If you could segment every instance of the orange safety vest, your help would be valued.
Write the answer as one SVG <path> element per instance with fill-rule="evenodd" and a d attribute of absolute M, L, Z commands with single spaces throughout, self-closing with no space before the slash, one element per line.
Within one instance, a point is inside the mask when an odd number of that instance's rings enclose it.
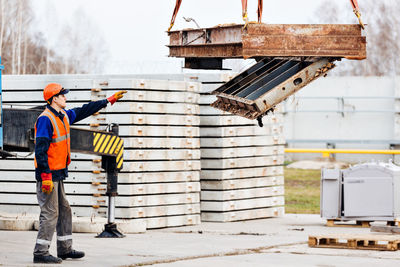
<path fill-rule="evenodd" d="M 51 122 L 53 129 L 53 133 L 51 142 L 47 153 L 48 157 L 48 163 L 50 170 L 60 170 L 65 168 L 69 165 L 71 161 L 70 148 L 70 126 L 69 119 L 67 114 L 64 110 L 60 110 L 64 115 L 63 121 L 51 111 L 47 107 L 44 112 L 38 117 L 45 116 L 49 118 Z M 35 122 L 35 140 L 36 138 L 37 128 Z M 35 158 L 35 167 L 37 168 L 36 156 Z"/>

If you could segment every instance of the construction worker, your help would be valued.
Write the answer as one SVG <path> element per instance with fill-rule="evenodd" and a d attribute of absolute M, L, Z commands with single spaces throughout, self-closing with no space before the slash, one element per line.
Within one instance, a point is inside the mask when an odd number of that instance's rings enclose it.
<path fill-rule="evenodd" d="M 37 197 L 40 208 L 39 229 L 34 250 L 33 263 L 61 263 L 63 259 L 71 258 L 75 259 L 84 257 L 84 252 L 78 251 L 72 249 L 72 216 L 71 209 L 65 195 L 64 184 L 63 180 L 68 176 L 68 166 L 71 161 L 70 146 L 70 125 L 84 119 L 103 108 L 109 103 L 113 104 L 122 97 L 128 91 L 120 91 L 106 99 L 88 103 L 79 108 L 74 108 L 69 110 L 65 110 L 66 104 L 66 99 L 65 95 L 70 91 L 55 83 L 50 83 L 44 89 L 43 95 L 44 99 L 47 103 L 45 111 L 38 118 L 35 125 L 35 174 L 37 182 Z M 57 233 L 57 257 L 50 255 L 49 250 L 50 245 L 55 229 Z"/>

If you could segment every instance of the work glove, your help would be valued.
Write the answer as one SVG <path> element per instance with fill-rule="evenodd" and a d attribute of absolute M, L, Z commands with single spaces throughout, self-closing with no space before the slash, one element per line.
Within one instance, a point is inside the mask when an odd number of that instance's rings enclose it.
<path fill-rule="evenodd" d="M 54 187 L 54 185 L 52 179 L 52 174 L 50 173 L 41 173 L 42 183 L 42 192 L 47 193 L 45 194 L 50 194 L 52 191 Z"/>
<path fill-rule="evenodd" d="M 124 96 L 122 95 L 128 92 L 125 90 L 121 90 L 123 91 L 120 91 L 109 97 L 107 99 L 111 104 L 112 105 L 118 100 L 122 98 Z"/>

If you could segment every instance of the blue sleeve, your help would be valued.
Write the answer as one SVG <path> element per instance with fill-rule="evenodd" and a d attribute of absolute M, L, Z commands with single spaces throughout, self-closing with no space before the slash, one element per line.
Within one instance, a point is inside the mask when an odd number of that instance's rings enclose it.
<path fill-rule="evenodd" d="M 47 154 L 50 144 L 52 138 L 53 130 L 49 117 L 43 116 L 39 117 L 36 123 L 36 128 L 37 130 L 35 140 L 35 156 L 37 164 L 37 169 L 41 172 L 50 173 L 50 169 L 48 163 L 48 158 Z"/>
<path fill-rule="evenodd" d="M 98 111 L 103 108 L 107 106 L 109 100 L 105 99 L 103 100 L 102 100 L 91 102 L 88 103 L 79 108 L 74 108 L 70 110 L 66 110 L 67 113 L 70 119 L 70 124 L 72 124 L 84 119 L 90 116 Z"/>
<path fill-rule="evenodd" d="M 50 145 L 50 139 L 43 137 L 37 137 L 35 143 L 35 156 L 37 164 L 37 169 L 38 169 L 40 173 L 49 173 L 51 172 L 48 164 L 48 157 L 47 153 Z"/>
<path fill-rule="evenodd" d="M 76 118 L 76 114 L 74 110 L 75 109 L 71 109 L 69 110 L 65 110 L 69 119 L 71 125 L 73 122 L 75 122 Z"/>
<path fill-rule="evenodd" d="M 40 116 L 42 117 L 39 117 L 36 123 L 36 127 L 37 131 L 36 133 L 36 137 L 44 137 L 49 139 L 50 141 L 52 138 L 53 132 L 53 128 L 51 122 L 49 118 L 45 116 Z"/>

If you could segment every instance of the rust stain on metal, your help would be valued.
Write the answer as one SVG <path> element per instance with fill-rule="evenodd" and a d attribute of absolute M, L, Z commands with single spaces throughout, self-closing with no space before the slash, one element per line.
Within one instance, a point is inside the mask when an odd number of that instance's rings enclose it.
<path fill-rule="evenodd" d="M 265 115 L 272 111 L 275 107 L 278 104 L 314 80 L 326 74 L 330 70 L 334 68 L 335 64 L 331 62 L 327 62 L 327 63 L 316 69 L 314 67 L 314 71 L 310 68 L 291 77 L 287 80 L 253 101 L 233 95 L 231 95 L 215 91 L 212 93 L 217 95 L 217 100 L 211 104 L 212 107 L 240 116 L 247 118 L 252 120 Z M 276 90 L 286 91 L 288 89 L 289 92 L 273 99 L 273 103 L 268 103 L 264 97 Z M 287 88 L 284 84 L 291 85 L 293 89 Z M 301 79 L 300 83 L 296 84 L 296 79 Z M 257 102 L 262 103 L 262 109 Z M 261 98 L 261 101 L 257 100 Z"/>
<path fill-rule="evenodd" d="M 273 56 L 303 56 L 326 57 L 335 57 L 353 59 L 366 59 L 366 37 L 362 35 L 361 29 L 359 25 L 339 24 L 340 25 L 329 24 L 321 25 L 305 24 L 301 25 L 283 24 L 249 24 L 245 30 L 242 25 L 238 25 L 220 26 L 211 28 L 197 29 L 190 29 L 179 31 L 169 32 L 170 42 L 168 46 L 170 50 L 170 56 L 177 57 L 243 58 L 247 58 Z"/>
<path fill-rule="evenodd" d="M 246 32 L 250 35 L 290 35 L 323 36 L 342 36 L 346 35 L 355 36 L 361 36 L 361 27 L 356 24 L 257 24 L 253 25 L 249 25 Z"/>
<path fill-rule="evenodd" d="M 220 60 L 228 58 L 255 58 L 259 62 L 255 65 L 259 70 L 254 69 L 241 78 L 241 83 L 235 78 L 213 92 L 218 98 L 211 106 L 224 111 L 251 119 L 260 118 L 274 109 L 276 105 L 317 78 L 325 75 L 331 69 L 335 67 L 333 62 L 341 58 L 356 60 L 366 59 L 366 37 L 362 35 L 361 27 L 357 25 L 341 24 L 328 24 L 322 25 L 304 24 L 300 25 L 284 24 L 249 24 L 245 30 L 242 25 L 224 25 L 211 28 L 197 29 L 189 29 L 170 32 L 169 56 L 182 57 L 187 60 L 198 58 L 205 62 L 205 58 L 212 58 Z M 269 79 L 265 75 L 275 72 Z M 278 68 L 280 73 L 276 73 Z"/>
<path fill-rule="evenodd" d="M 238 43 L 234 44 L 217 44 L 213 45 L 209 44 L 199 45 L 177 46 L 170 46 L 170 56 L 177 57 L 182 57 L 195 58 L 199 58 L 203 57 L 208 58 L 240 58 L 242 53 L 242 44 Z"/>

